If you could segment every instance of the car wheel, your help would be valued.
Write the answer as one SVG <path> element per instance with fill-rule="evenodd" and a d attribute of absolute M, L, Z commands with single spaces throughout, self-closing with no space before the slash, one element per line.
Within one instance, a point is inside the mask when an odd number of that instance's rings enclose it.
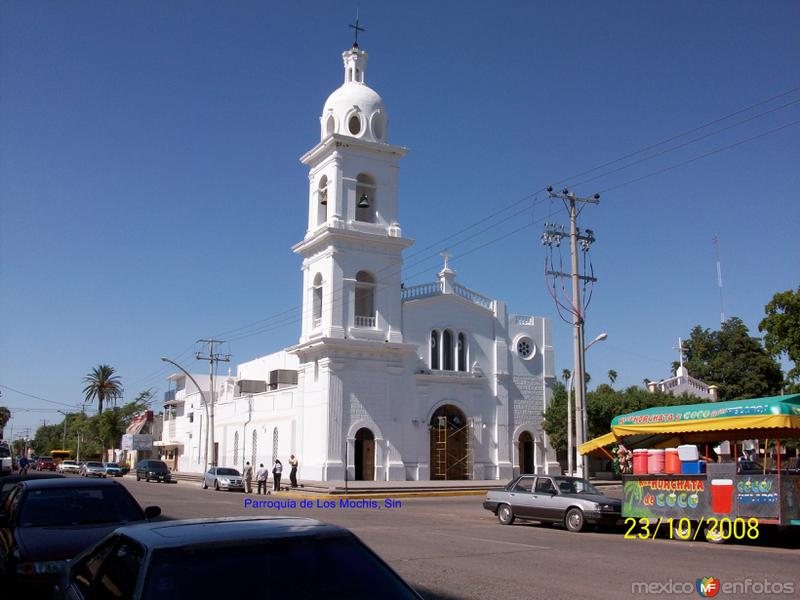
<path fill-rule="evenodd" d="M 206 481 L 205 478 L 204 478 L 201 484 L 201 488 L 205 490 L 206 489 L 208 489 L 208 486 Z"/>
<path fill-rule="evenodd" d="M 515 516 L 510 506 L 506 504 L 501 504 L 497 509 L 497 515 L 499 522 L 503 525 L 509 525 L 513 524 L 515 520 Z"/>
<path fill-rule="evenodd" d="M 717 544 L 724 544 L 728 541 L 722 534 L 719 522 L 715 528 L 707 524 L 704 528 L 704 536 L 706 541 L 710 543 Z"/>
<path fill-rule="evenodd" d="M 215 479 L 214 486 L 215 491 L 220 491 L 220 486 L 218 481 L 216 480 Z"/>
<path fill-rule="evenodd" d="M 674 527 L 673 539 L 676 539 L 680 541 L 691 541 L 694 537 L 697 524 L 687 519 L 680 519 Z"/>
<path fill-rule="evenodd" d="M 141 479 L 139 474 L 137 471 L 136 477 L 136 481 L 140 481 Z"/>
<path fill-rule="evenodd" d="M 566 513 L 565 520 L 565 525 L 566 529 L 572 532 L 580 532 L 584 527 L 584 517 L 582 511 L 577 508 L 572 508 Z"/>
<path fill-rule="evenodd" d="M 148 474 L 146 474 L 145 478 L 146 482 L 150 482 L 150 475 Z"/>

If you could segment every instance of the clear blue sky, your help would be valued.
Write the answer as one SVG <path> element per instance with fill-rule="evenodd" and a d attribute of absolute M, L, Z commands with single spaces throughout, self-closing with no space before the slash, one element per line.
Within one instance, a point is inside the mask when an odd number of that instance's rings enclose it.
<path fill-rule="evenodd" d="M 228 331 L 300 305 L 300 259 L 289 250 L 305 234 L 307 173 L 297 159 L 318 141 L 322 103 L 342 81 L 341 52 L 350 45 L 355 2 L 6 2 L 0 8 L 0 270 L 0 384 L 75 407 L 81 402 L 82 377 L 99 362 L 115 365 L 126 387 L 126 400 L 147 387 L 166 389 L 159 356 L 179 356 L 195 339 Z M 458 2 L 361 2 L 362 46 L 370 55 L 367 82 L 383 96 L 390 114 L 389 141 L 409 148 L 400 176 L 401 226 L 426 251 L 407 261 L 406 286 L 433 280 L 442 263 L 436 252 L 460 239 L 440 240 L 552 183 L 800 86 L 800 5 L 796 2 Z M 793 126 L 629 185 L 614 186 L 800 120 L 800 98 L 800 90 L 654 150 L 661 151 L 775 108 L 772 113 L 573 189 L 582 195 L 604 190 L 601 206 L 586 208 L 581 223 L 597 232 L 592 254 L 598 282 L 587 316 L 587 340 L 606 330 L 610 338 L 590 350 L 586 365 L 596 384 L 615 368 L 620 386 L 668 376 L 676 342 L 695 325 L 718 327 L 719 309 L 712 235 L 720 234 L 726 315 L 740 315 L 753 332 L 772 293 L 799 285 L 800 127 Z M 464 285 L 508 302 L 510 311 L 552 318 L 558 371 L 571 365 L 570 327 L 560 321 L 543 284 L 542 222 L 552 207 L 547 201 L 452 248 L 458 278 Z M 231 343 L 234 361 L 241 362 L 297 342 L 299 329 L 296 310 L 269 322 L 281 325 Z M 15 411 L 14 430 L 61 418 L 56 412 Z M 60 407 L 4 389 L 0 404 L 38 409 Z M 185 365 L 201 373 L 207 366 L 182 355 Z M 468 252 L 505 233 L 505 239 Z"/>

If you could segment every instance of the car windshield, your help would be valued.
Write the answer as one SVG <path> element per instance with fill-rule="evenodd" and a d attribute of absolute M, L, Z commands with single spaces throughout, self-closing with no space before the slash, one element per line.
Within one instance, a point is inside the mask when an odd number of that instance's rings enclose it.
<path fill-rule="evenodd" d="M 240 474 L 237 469 L 227 468 L 218 468 L 216 474 L 217 472 L 217 475 L 240 476 Z"/>
<path fill-rule="evenodd" d="M 145 465 L 146 468 L 151 469 L 158 469 L 167 470 L 167 468 L 166 464 L 160 461 L 151 461 Z"/>
<path fill-rule="evenodd" d="M 0 446 L 0 457 L 2 458 L 6 458 L 11 456 L 9 448 L 8 448 L 4 446 Z"/>
<path fill-rule="evenodd" d="M 71 460 L 64 460 L 63 459 L 62 464 L 67 465 L 73 465 L 77 464 L 75 461 Z"/>
<path fill-rule="evenodd" d="M 587 481 L 583 479 L 562 477 L 553 477 L 556 485 L 561 493 L 584 495 L 603 495 L 597 488 L 593 486 Z"/>
<path fill-rule="evenodd" d="M 105 466 L 108 467 L 114 468 L 118 468 L 118 465 L 115 463 L 105 463 Z"/>
<path fill-rule="evenodd" d="M 19 526 L 27 527 L 77 525 L 113 523 L 143 520 L 144 516 L 140 508 L 126 490 L 120 486 L 104 486 L 98 487 L 54 488 L 29 490 L 22 501 Z"/>
<path fill-rule="evenodd" d="M 359 542 L 351 537 L 322 538 L 292 538 L 267 542 L 257 541 L 233 544 L 156 550 L 153 555 L 143 597 L 152 598 L 168 597 L 173 600 L 216 597 L 249 596 L 253 591 L 253 581 L 246 577 L 209 577 L 208 573 L 258 573 L 261 581 L 283 580 L 292 582 L 291 598 L 295 599 L 346 598 L 353 600 L 374 598 L 378 590 L 382 600 L 409 599 L 418 597 L 374 555 Z"/>
<path fill-rule="evenodd" d="M 86 465 L 88 467 L 96 467 L 103 468 L 103 464 L 98 462 L 87 462 Z"/>
<path fill-rule="evenodd" d="M 53 462 L 53 459 L 48 457 L 43 457 L 38 459 L 41 462 Z"/>

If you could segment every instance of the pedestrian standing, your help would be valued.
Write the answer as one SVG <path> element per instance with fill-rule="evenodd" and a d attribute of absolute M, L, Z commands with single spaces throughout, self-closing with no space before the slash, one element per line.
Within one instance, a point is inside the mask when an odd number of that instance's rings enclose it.
<path fill-rule="evenodd" d="M 256 474 L 258 494 L 264 494 L 268 493 L 267 488 L 268 470 L 264 467 L 263 463 L 258 466 L 260 467 Z"/>
<path fill-rule="evenodd" d="M 252 468 L 249 462 L 246 462 L 244 469 L 243 476 L 245 487 L 245 493 L 252 493 L 252 479 L 253 473 Z"/>
<path fill-rule="evenodd" d="M 290 475 L 291 487 L 296 489 L 297 485 L 297 480 L 296 476 L 298 467 L 298 460 L 293 453 L 290 457 L 289 464 L 291 468 Z"/>
<path fill-rule="evenodd" d="M 273 491 L 280 491 L 280 482 L 282 471 L 282 464 L 280 460 L 276 459 L 272 469 L 273 477 Z"/>

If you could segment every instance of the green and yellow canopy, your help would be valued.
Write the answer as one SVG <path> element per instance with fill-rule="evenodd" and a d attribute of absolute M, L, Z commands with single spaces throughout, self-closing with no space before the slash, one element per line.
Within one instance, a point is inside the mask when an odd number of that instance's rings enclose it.
<path fill-rule="evenodd" d="M 580 445 L 578 449 L 581 454 L 601 452 L 604 447 L 624 440 L 627 447 L 670 447 L 682 443 L 712 442 L 726 440 L 800 437 L 800 394 L 753 399 L 675 406 L 655 407 L 615 417 L 611 424 L 611 432 Z"/>

